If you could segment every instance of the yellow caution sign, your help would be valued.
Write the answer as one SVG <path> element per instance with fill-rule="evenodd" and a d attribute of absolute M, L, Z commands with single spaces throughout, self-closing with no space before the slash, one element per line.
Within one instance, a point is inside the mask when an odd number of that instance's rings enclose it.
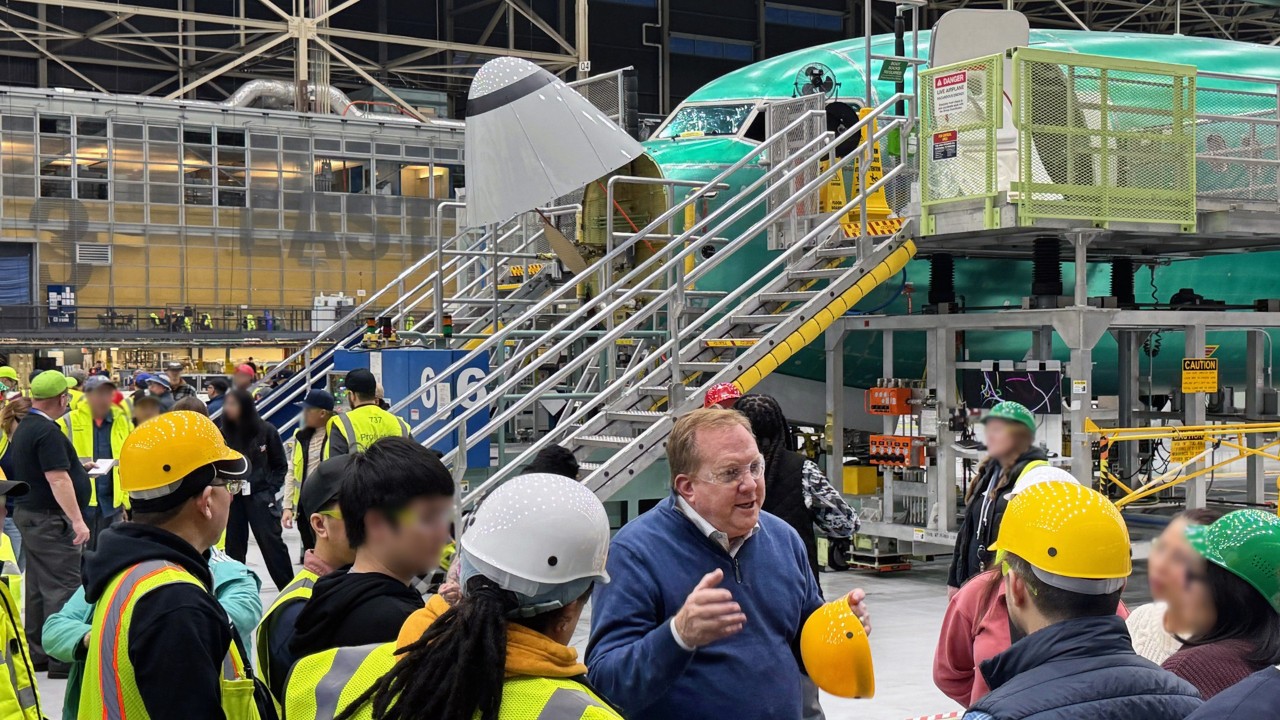
<path fill-rule="evenodd" d="M 1199 435 L 1171 440 L 1170 461 L 1177 464 L 1187 463 L 1205 451 L 1206 447 L 1205 435 Z"/>
<path fill-rule="evenodd" d="M 1219 360 L 1215 358 L 1184 358 L 1182 362 L 1182 392 L 1187 394 L 1194 393 L 1210 393 L 1217 392 L 1219 388 Z"/>
<path fill-rule="evenodd" d="M 615 341 L 615 345 L 622 346 L 633 346 L 637 344 L 636 339 L 632 338 L 616 338 Z"/>
<path fill-rule="evenodd" d="M 757 339 L 709 339 L 703 341 L 704 347 L 715 348 L 735 348 L 752 347 L 757 343 Z"/>

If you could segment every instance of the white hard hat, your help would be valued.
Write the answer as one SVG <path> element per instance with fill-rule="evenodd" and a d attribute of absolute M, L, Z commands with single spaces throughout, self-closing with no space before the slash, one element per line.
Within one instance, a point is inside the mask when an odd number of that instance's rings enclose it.
<path fill-rule="evenodd" d="M 1030 469 L 1023 472 L 1010 491 L 1010 495 L 1016 494 L 1033 485 L 1046 482 L 1064 482 L 1079 483 L 1076 478 L 1064 469 L 1048 465 L 1042 465 Z"/>
<path fill-rule="evenodd" d="M 517 476 L 499 487 L 481 503 L 461 540 L 462 584 L 465 592 L 468 577 L 479 573 L 504 589 L 521 596 L 521 615 L 537 614 L 565 606 L 585 593 L 593 582 L 607 583 L 606 560 L 610 537 L 609 521 L 602 502 L 588 489 L 574 480 L 547 472 Z"/>

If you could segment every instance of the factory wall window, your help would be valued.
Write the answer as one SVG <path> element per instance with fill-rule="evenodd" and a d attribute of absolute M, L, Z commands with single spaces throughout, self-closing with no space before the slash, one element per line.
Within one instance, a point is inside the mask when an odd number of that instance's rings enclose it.
<path fill-rule="evenodd" d="M 765 9 L 765 18 L 767 23 L 772 24 L 811 29 L 839 32 L 844 29 L 844 18 L 842 14 L 836 13 L 826 13 L 783 5 L 768 3 Z"/>
<path fill-rule="evenodd" d="M 324 157 L 317 154 L 314 165 L 314 189 L 318 192 L 354 193 L 356 194 L 367 193 L 369 185 L 371 160 L 363 158 Z"/>
<path fill-rule="evenodd" d="M 40 173 L 39 193 L 41 197 L 103 201 L 109 200 L 109 180 L 110 152 L 107 120 L 92 118 L 76 118 L 60 115 L 40 115 L 39 158 Z M 96 219 L 106 219 L 109 209 L 99 209 Z"/>
<path fill-rule="evenodd" d="M 754 56 L 754 48 L 752 44 L 702 36 L 675 34 L 670 35 L 670 52 L 674 54 L 731 60 L 745 62 L 750 62 Z"/>
<path fill-rule="evenodd" d="M 4 175 L 0 183 L 0 191 L 6 197 L 32 198 L 36 194 L 34 185 L 36 136 L 31 132 L 34 128 L 33 118 L 21 118 L 3 116 L 3 132 L 0 136 L 0 174 Z M 15 209 L 6 208 L 4 215 L 8 217 L 17 217 L 20 213 Z M 25 124 L 18 124 L 16 120 L 26 120 Z"/>

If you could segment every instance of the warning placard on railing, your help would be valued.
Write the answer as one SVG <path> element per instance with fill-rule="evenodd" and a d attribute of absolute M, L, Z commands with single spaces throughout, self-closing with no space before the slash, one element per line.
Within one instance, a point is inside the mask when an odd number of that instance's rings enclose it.
<path fill-rule="evenodd" d="M 1219 388 L 1219 358 L 1184 358 L 1182 362 L 1182 393 L 1216 393 Z"/>
<path fill-rule="evenodd" d="M 968 71 L 963 70 L 955 72 L 942 74 L 933 78 L 933 109 L 934 115 L 947 115 L 961 112 L 965 109 L 968 78 Z"/>
<path fill-rule="evenodd" d="M 1190 461 L 1205 451 L 1206 447 L 1205 435 L 1200 435 L 1175 439 L 1171 441 L 1170 456 L 1171 463 L 1182 464 Z"/>

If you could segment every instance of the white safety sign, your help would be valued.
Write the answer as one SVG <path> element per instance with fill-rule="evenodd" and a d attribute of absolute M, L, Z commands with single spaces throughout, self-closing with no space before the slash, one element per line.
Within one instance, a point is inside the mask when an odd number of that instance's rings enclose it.
<path fill-rule="evenodd" d="M 968 76 L 968 71 L 959 71 L 940 75 L 933 78 L 933 112 L 935 116 L 954 114 L 961 112 L 965 109 L 966 103 Z"/>

